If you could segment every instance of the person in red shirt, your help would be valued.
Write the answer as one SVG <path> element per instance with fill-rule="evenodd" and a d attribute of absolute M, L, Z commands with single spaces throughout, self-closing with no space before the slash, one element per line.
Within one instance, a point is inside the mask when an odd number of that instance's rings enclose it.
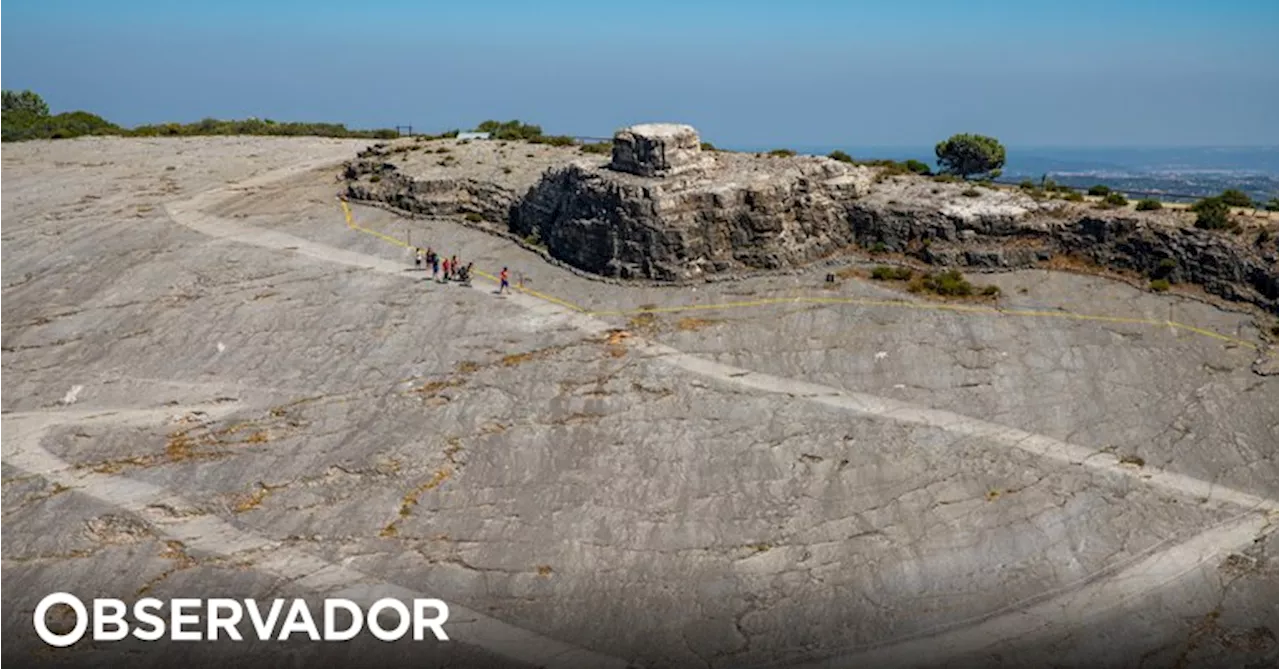
<path fill-rule="evenodd" d="M 500 285 L 498 293 L 502 294 L 509 291 L 509 276 L 507 267 L 503 267 L 500 274 Z"/>

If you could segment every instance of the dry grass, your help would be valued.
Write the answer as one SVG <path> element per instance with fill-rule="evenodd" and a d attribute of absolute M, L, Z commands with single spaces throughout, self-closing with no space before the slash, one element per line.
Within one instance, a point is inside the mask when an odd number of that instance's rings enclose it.
<path fill-rule="evenodd" d="M 696 331 L 713 325 L 721 321 L 717 319 L 705 319 L 693 317 L 686 317 L 679 320 L 676 324 L 677 330 L 684 331 Z"/>

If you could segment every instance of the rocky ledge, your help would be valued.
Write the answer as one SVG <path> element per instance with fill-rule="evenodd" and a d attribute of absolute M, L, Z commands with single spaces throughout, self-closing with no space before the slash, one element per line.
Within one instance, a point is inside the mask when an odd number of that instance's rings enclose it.
<path fill-rule="evenodd" d="M 723 273 L 795 267 L 855 249 L 902 254 L 936 266 L 971 268 L 1022 268 L 1067 261 L 1194 284 L 1222 298 L 1277 311 L 1277 265 L 1274 221 L 1251 222 L 1239 233 L 1196 229 L 1189 213 L 1176 211 L 1099 210 L 1089 203 L 1034 199 L 1021 191 L 942 182 L 912 175 L 889 176 L 878 169 L 809 156 L 772 156 L 701 150 L 692 127 L 656 123 L 620 131 L 608 158 L 574 148 L 499 142 L 412 141 L 376 146 L 346 166 L 347 196 L 426 216 L 463 216 L 545 247 L 550 256 L 587 272 L 624 279 L 689 280 Z"/>

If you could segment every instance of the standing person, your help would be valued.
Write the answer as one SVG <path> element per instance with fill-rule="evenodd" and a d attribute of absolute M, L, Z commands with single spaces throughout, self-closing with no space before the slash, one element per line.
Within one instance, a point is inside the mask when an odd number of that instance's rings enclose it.
<path fill-rule="evenodd" d="M 423 269 L 424 254 L 423 249 L 415 247 L 414 251 L 414 255 L 415 269 Z"/>
<path fill-rule="evenodd" d="M 429 252 L 430 257 L 429 260 L 432 270 L 432 280 L 438 281 L 440 266 L 439 257 L 433 252 Z"/>
<path fill-rule="evenodd" d="M 451 276 L 451 268 L 450 261 L 447 257 L 443 262 L 443 278 L 445 282 L 449 281 Z"/>
<path fill-rule="evenodd" d="M 450 260 L 450 266 L 452 270 L 454 278 L 456 279 L 459 269 L 459 263 L 456 255 L 453 255 Z"/>
<path fill-rule="evenodd" d="M 498 294 L 502 294 L 509 291 L 509 277 L 508 268 L 504 266 L 501 271 L 500 276 L 500 284 Z"/>

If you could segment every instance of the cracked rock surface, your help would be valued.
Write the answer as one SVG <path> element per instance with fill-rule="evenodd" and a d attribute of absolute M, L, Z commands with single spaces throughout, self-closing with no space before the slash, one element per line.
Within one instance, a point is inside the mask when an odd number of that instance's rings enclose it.
<path fill-rule="evenodd" d="M 1103 279 L 1033 269 L 992 276 L 1003 308 L 1194 324 L 1231 340 L 1142 323 L 948 310 L 887 283 L 848 278 L 827 286 L 821 269 L 685 288 L 599 283 L 563 270 L 497 236 L 441 219 L 406 220 L 381 209 L 353 207 L 360 226 L 460 257 L 491 273 L 507 265 L 524 285 L 595 313 L 577 314 L 531 297 L 429 282 L 399 247 L 347 227 L 336 200 L 342 163 L 367 142 L 206 138 L 175 140 L 97 139 L 19 144 L 3 156 L 10 178 L 4 203 L 3 480 L 4 659 L 32 666 L 117 661 L 154 666 L 382 661 L 389 666 L 1074 666 L 1261 666 L 1276 659 L 1277 376 L 1254 373 L 1254 362 L 1274 352 L 1254 315 Z M 312 600 L 351 590 L 437 596 L 458 609 L 453 642 L 318 644 L 81 644 L 55 651 L 36 641 L 29 617 L 40 597 L 59 590 L 95 597 L 302 597 Z M 732 301 L 737 307 L 635 314 L 637 308 L 684 309 Z"/>

